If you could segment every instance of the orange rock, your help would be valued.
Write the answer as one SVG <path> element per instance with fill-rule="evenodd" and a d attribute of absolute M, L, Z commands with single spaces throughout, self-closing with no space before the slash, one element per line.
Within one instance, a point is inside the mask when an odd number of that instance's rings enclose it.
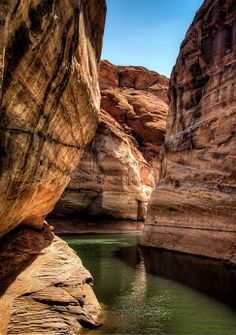
<path fill-rule="evenodd" d="M 115 118 L 115 120 L 123 126 L 126 132 L 134 137 L 138 143 L 139 149 L 149 164 L 154 168 L 156 180 L 159 180 L 159 165 L 158 160 L 160 148 L 164 140 L 165 134 L 168 103 L 167 91 L 168 87 L 168 79 L 153 71 L 150 71 L 145 68 L 136 66 L 115 66 L 107 61 L 102 61 L 100 67 L 100 73 L 99 80 L 101 92 L 101 107 L 108 113 Z"/>
<path fill-rule="evenodd" d="M 100 95 L 97 80 L 97 65 L 100 55 L 105 13 L 105 1 L 96 0 L 80 1 L 53 1 L 31 0 L 26 2 L 18 1 L 13 8 L 13 1 L 7 0 L 0 3 L 0 30 L 1 34 L 0 51 L 0 92 L 1 96 L 0 145 L 0 236 L 15 227 L 23 221 L 30 225 L 40 228 L 47 213 L 51 211 L 69 180 L 69 175 L 77 164 L 83 152 L 84 147 L 93 138 L 98 122 L 98 113 L 100 106 Z"/>
<path fill-rule="evenodd" d="M 236 230 L 235 220 L 236 214 L 236 176 L 235 172 L 236 158 L 236 138 L 235 134 L 236 112 L 236 19 L 235 15 L 236 9 L 235 0 L 206 0 L 196 15 L 181 46 L 180 53 L 172 73 L 170 84 L 170 106 L 167 124 L 167 132 L 162 154 L 161 179 L 152 195 L 149 212 L 142 239 L 143 244 L 185 252 L 229 260 L 236 262 L 235 248 Z"/>

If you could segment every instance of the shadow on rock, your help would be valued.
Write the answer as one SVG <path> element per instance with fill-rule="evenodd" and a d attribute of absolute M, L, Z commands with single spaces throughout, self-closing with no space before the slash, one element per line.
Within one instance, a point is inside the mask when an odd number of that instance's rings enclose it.
<path fill-rule="evenodd" d="M 53 238 L 53 234 L 50 225 L 45 224 L 42 231 L 37 231 L 24 226 L 20 226 L 15 229 L 0 239 L 0 296 L 2 296 L 6 290 L 19 274 L 31 264 L 41 252 L 45 248 L 49 246 L 52 242 Z"/>

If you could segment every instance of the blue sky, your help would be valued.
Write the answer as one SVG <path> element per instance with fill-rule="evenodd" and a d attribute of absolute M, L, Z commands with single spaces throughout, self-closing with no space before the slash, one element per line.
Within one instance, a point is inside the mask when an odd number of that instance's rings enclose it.
<path fill-rule="evenodd" d="M 108 9 L 107 16 L 103 47 L 102 59 L 106 59 L 117 65 L 141 65 L 165 75 L 169 77 L 176 60 L 179 50 L 180 45 L 191 22 L 197 9 L 201 6 L 204 0 L 107 0 L 107 5 Z"/>

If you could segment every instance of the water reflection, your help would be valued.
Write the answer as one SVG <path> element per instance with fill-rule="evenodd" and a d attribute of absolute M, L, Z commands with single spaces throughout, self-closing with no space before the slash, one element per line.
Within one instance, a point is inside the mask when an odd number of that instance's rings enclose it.
<path fill-rule="evenodd" d="M 236 334 L 236 313 L 233 308 L 235 308 L 235 272 L 224 267 L 218 262 L 171 252 L 139 247 L 139 237 L 131 235 L 97 235 L 65 238 L 74 249 L 75 249 L 94 278 L 94 289 L 98 299 L 106 308 L 106 319 L 103 327 L 90 331 L 88 335 L 103 334 L 144 334 L 177 335 L 231 335 Z"/>
<path fill-rule="evenodd" d="M 115 253 L 119 258 L 128 265 L 134 268 L 141 266 L 145 268 L 145 272 L 175 281 L 188 286 L 223 302 L 236 310 L 236 270 L 228 267 L 219 261 L 169 251 L 161 250 L 153 248 L 141 247 L 138 245 L 129 246 L 122 247 Z"/>

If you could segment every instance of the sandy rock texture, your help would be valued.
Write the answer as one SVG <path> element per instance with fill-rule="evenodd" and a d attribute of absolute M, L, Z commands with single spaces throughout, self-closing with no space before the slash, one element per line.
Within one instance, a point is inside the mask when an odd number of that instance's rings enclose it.
<path fill-rule="evenodd" d="M 63 194 L 53 213 L 57 217 L 62 216 L 66 217 L 70 215 L 78 218 L 91 216 L 95 217 L 124 220 L 144 220 L 146 216 L 148 200 L 159 176 L 159 151 L 164 139 L 167 114 L 167 93 L 168 79 L 154 72 L 141 67 L 131 67 L 116 66 L 106 61 L 101 61 L 99 80 L 102 100 L 101 104 L 103 108 L 100 113 L 100 123 L 94 139 L 87 148 L 84 156 L 74 172 L 70 183 Z"/>
<path fill-rule="evenodd" d="M 0 48 L 0 105 L 1 109 L 0 130 L 0 236 L 4 234 L 22 222 L 26 224 L 40 228 L 43 224 L 43 219 L 47 213 L 51 211 L 69 180 L 69 174 L 77 164 L 83 152 L 84 147 L 92 138 L 96 130 L 100 105 L 100 96 L 97 78 L 97 63 L 100 56 L 105 14 L 105 1 L 101 0 L 76 1 L 68 0 L 64 1 L 48 0 L 13 1 L 5 0 L 0 3 L 0 31 L 1 35 Z"/>
<path fill-rule="evenodd" d="M 147 162 L 151 165 L 154 170 L 156 180 L 159 180 L 159 152 L 165 136 L 168 102 L 167 92 L 169 81 L 166 77 L 142 67 L 134 66 L 115 66 L 107 61 L 102 61 L 100 65 L 100 70 L 99 81 L 101 92 L 101 107 L 115 119 L 119 123 L 123 126 L 127 134 L 133 135 L 137 142 L 139 151 L 142 153 Z"/>
<path fill-rule="evenodd" d="M 236 213 L 236 176 L 235 172 L 236 160 L 236 138 L 235 134 L 236 110 L 236 2 L 232 0 L 206 0 L 196 15 L 181 46 L 180 53 L 172 73 L 170 84 L 170 106 L 167 124 L 167 133 L 162 153 L 161 178 L 151 198 L 149 212 L 142 239 L 143 244 L 190 253 L 228 260 L 236 263 L 236 227 L 235 223 Z"/>
<path fill-rule="evenodd" d="M 100 122 L 94 139 L 87 148 L 81 161 L 76 169 L 71 176 L 71 180 L 55 209 L 53 213 L 57 216 L 93 216 L 110 217 L 118 219 L 143 220 L 146 217 L 147 205 L 151 192 L 155 185 L 154 175 L 151 168 L 137 148 L 134 139 L 126 134 L 124 130 L 108 113 L 101 111 L 100 116 Z"/>
<path fill-rule="evenodd" d="M 4 237 L 4 241 L 1 241 L 0 266 L 0 313 L 1 317 L 0 330 L 0 335 L 37 334 L 57 335 L 60 334 L 78 334 L 82 328 L 94 328 L 100 325 L 99 318 L 101 311 L 100 307 L 91 287 L 92 282 L 92 278 L 90 274 L 83 266 L 80 260 L 74 251 L 69 248 L 67 244 L 52 233 L 49 226 L 45 226 L 43 232 L 37 232 L 29 228 L 18 228 Z"/>

